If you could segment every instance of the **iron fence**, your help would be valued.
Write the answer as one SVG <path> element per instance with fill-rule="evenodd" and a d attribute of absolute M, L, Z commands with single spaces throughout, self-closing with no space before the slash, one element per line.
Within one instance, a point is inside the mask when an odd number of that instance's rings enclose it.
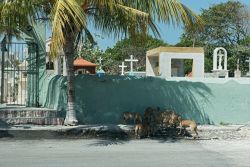
<path fill-rule="evenodd" d="M 38 102 L 38 61 L 38 51 L 37 44 L 33 43 L 1 43 L 0 57 L 1 57 L 0 61 L 1 67 L 0 66 L 1 75 L 0 73 L 1 83 L 1 103 L 15 105 L 36 106 Z"/>

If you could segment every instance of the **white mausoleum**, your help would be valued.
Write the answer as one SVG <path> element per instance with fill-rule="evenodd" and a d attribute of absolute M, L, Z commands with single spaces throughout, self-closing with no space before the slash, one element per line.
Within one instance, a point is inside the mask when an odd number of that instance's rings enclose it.
<path fill-rule="evenodd" d="M 53 74 L 66 76 L 67 75 L 66 66 L 65 57 L 61 55 L 63 55 L 63 54 L 62 52 L 60 56 L 59 56 L 53 60 L 50 59 L 49 56 L 51 40 L 51 38 L 50 38 L 46 40 L 46 54 L 47 52 L 46 61 L 46 69 L 47 73 L 49 73 Z"/>
<path fill-rule="evenodd" d="M 183 77 L 185 76 L 184 71 L 184 61 L 185 59 L 189 59 L 193 60 L 192 71 L 192 77 L 198 77 L 203 78 L 204 76 L 204 51 L 203 47 L 194 47 L 196 48 L 188 47 L 159 47 L 154 49 L 147 51 L 146 58 L 146 75 L 149 76 L 173 77 Z"/>

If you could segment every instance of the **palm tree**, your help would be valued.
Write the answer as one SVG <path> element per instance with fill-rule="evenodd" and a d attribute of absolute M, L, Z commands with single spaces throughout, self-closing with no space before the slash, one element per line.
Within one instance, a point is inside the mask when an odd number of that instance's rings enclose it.
<path fill-rule="evenodd" d="M 36 0 L 32 1 L 28 0 L 6 0 L 0 4 L 0 23 L 5 23 L 2 25 L 7 25 L 13 30 L 17 30 L 21 31 L 26 25 L 36 23 L 38 18 L 42 15 L 49 16 L 52 24 L 52 32 L 51 57 L 56 57 L 59 51 L 63 51 L 65 56 L 66 61 L 68 88 L 68 107 L 64 124 L 67 125 L 76 125 L 77 123 L 76 114 L 74 108 L 75 103 L 74 88 L 74 73 L 73 65 L 76 41 L 78 36 L 87 29 L 88 22 L 91 22 L 98 29 L 107 34 L 113 33 L 117 37 L 121 35 L 128 35 L 133 36 L 133 34 L 138 32 L 147 33 L 150 28 L 156 35 L 160 35 L 154 23 L 157 20 L 167 23 L 171 22 L 179 25 L 183 23 L 186 25 L 190 25 L 194 23 L 201 26 L 202 20 L 185 6 L 177 1 L 175 0 L 157 0 L 153 1 L 137 0 Z"/>

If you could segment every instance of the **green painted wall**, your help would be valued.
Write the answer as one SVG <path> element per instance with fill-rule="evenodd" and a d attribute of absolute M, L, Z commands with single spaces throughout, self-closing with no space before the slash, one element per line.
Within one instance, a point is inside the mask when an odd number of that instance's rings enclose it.
<path fill-rule="evenodd" d="M 146 107 L 151 106 L 158 106 L 162 109 L 172 109 L 183 116 L 185 118 L 189 118 L 203 124 L 213 123 L 218 125 L 220 122 L 227 123 L 241 123 L 250 122 L 250 79 L 241 79 L 237 80 L 231 79 L 227 80 L 223 79 L 206 79 L 200 80 L 172 79 L 168 80 L 150 77 L 144 78 L 113 76 L 106 76 L 102 78 L 91 76 L 78 75 L 76 78 L 76 96 L 77 106 L 76 104 L 77 116 L 81 123 L 91 124 L 98 123 L 122 123 L 121 114 L 126 111 L 137 112 L 143 113 Z M 60 109 L 62 115 L 65 115 L 66 101 L 66 90 L 67 86 L 65 77 L 60 76 L 47 75 L 41 82 L 42 88 L 40 94 L 41 103 L 45 107 Z"/>
<path fill-rule="evenodd" d="M 46 51 L 45 47 L 46 39 L 46 25 L 43 21 L 32 26 L 32 29 L 24 31 L 23 32 L 22 37 L 28 45 L 29 47 L 29 52 L 31 52 L 28 62 L 29 66 L 28 65 L 28 69 L 32 71 L 28 76 L 28 80 L 27 85 L 28 89 L 27 90 L 27 102 L 26 106 L 32 107 L 36 107 L 38 105 L 39 101 L 39 93 L 41 90 L 41 85 L 39 81 L 44 77 L 45 77 L 46 71 L 45 58 L 46 60 Z M 35 47 L 33 43 L 37 44 L 35 45 Z"/>

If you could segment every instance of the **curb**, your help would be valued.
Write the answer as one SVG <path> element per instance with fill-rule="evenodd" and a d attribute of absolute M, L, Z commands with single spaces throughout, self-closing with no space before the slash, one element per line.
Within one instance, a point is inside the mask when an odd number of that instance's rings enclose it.
<path fill-rule="evenodd" d="M 68 126 L 48 126 L 26 125 L 15 125 L 17 126 L 4 127 L 0 128 L 0 140 L 11 139 L 21 140 L 25 140 L 56 139 L 93 139 L 97 138 L 106 139 L 119 139 L 124 140 L 135 139 L 134 132 L 134 125 L 90 125 Z M 225 140 L 233 140 L 250 139 L 250 127 L 246 127 L 239 129 L 240 125 L 222 126 L 211 126 L 206 125 L 202 126 L 198 126 L 199 140 L 208 140 L 212 139 Z M 155 136 L 151 139 L 160 138 L 165 139 L 184 139 L 191 138 L 189 133 L 183 136 L 178 135 L 179 129 L 177 128 L 172 128 L 164 129 L 160 128 L 157 132 Z"/>

